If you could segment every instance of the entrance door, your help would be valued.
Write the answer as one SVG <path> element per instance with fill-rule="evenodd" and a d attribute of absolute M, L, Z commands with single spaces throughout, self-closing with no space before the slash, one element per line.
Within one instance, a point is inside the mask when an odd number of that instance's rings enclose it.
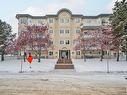
<path fill-rule="evenodd" d="M 70 57 L 70 50 L 59 50 L 59 58 L 62 59 L 69 59 Z"/>

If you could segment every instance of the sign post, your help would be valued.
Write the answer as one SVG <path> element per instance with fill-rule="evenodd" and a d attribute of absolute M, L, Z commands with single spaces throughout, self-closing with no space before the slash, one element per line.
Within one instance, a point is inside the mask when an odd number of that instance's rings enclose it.
<path fill-rule="evenodd" d="M 24 72 L 22 71 L 23 67 L 23 60 L 22 59 L 23 53 L 22 52 L 20 53 L 21 59 L 21 68 L 20 73 Z"/>

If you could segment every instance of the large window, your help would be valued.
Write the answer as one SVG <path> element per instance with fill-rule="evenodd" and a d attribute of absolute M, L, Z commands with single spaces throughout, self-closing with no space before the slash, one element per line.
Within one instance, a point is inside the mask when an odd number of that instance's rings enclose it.
<path fill-rule="evenodd" d="M 70 41 L 68 40 L 66 40 L 66 44 L 70 44 Z"/>
<path fill-rule="evenodd" d="M 25 18 L 21 18 L 20 21 L 21 24 L 27 24 L 27 19 Z"/>
<path fill-rule="evenodd" d="M 64 19 L 62 17 L 60 20 L 60 23 L 64 23 Z"/>
<path fill-rule="evenodd" d="M 54 19 L 53 18 L 49 18 L 49 23 L 53 23 Z"/>
<path fill-rule="evenodd" d="M 80 29 L 76 29 L 76 33 L 80 33 Z"/>
<path fill-rule="evenodd" d="M 69 23 L 69 19 L 67 17 L 65 20 L 65 23 Z"/>
<path fill-rule="evenodd" d="M 64 29 L 60 29 L 60 34 L 64 34 Z"/>
<path fill-rule="evenodd" d="M 65 45 L 70 44 L 70 41 L 68 40 L 60 40 L 60 44 L 67 44 Z"/>
<path fill-rule="evenodd" d="M 53 54 L 53 52 L 51 51 L 49 51 L 49 55 L 52 56 Z"/>
<path fill-rule="evenodd" d="M 60 23 L 69 23 L 70 19 L 69 21 L 69 18 L 60 18 Z"/>
<path fill-rule="evenodd" d="M 64 44 L 64 41 L 62 40 L 61 39 L 60 44 Z"/>
<path fill-rule="evenodd" d="M 53 45 L 53 41 L 51 41 L 52 46 Z"/>
<path fill-rule="evenodd" d="M 87 23 L 91 23 L 91 21 L 93 20 L 89 19 L 88 18 Z"/>
<path fill-rule="evenodd" d="M 76 55 L 80 55 L 80 51 L 76 51 Z"/>
<path fill-rule="evenodd" d="M 42 20 L 38 20 L 38 24 L 41 25 L 43 24 L 43 21 Z"/>
<path fill-rule="evenodd" d="M 77 23 L 80 23 L 80 18 L 75 18 L 75 22 Z"/>
<path fill-rule="evenodd" d="M 52 34 L 53 34 L 53 30 L 49 30 L 49 33 Z"/>
<path fill-rule="evenodd" d="M 65 33 L 68 34 L 69 34 L 69 30 L 65 30 Z"/>

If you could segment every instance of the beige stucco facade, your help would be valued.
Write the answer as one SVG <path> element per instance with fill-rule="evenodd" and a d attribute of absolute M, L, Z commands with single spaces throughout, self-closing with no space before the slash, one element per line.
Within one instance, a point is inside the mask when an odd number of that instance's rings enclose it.
<path fill-rule="evenodd" d="M 76 58 L 81 58 L 83 57 L 81 51 L 82 50 L 76 51 L 75 52 L 75 48 L 76 42 L 75 44 L 75 39 L 77 39 L 81 30 L 81 26 L 101 26 L 102 19 L 103 20 L 105 20 L 105 22 L 109 23 L 109 15 L 111 14 L 101 14 L 97 16 L 84 16 L 81 14 L 71 14 L 73 13 L 69 10 L 64 8 L 64 9 L 59 10 L 56 14 L 52 15 L 38 16 L 32 16 L 28 14 L 17 14 L 16 17 L 18 20 L 18 32 L 20 35 L 20 32 L 25 30 L 25 25 L 38 25 L 45 24 L 49 26 L 49 32 L 51 36 L 53 44 L 53 48 L 49 48 L 48 51 L 49 52 L 45 55 L 43 55 L 48 57 L 46 58 L 59 58 L 65 56 L 63 57 Z"/>

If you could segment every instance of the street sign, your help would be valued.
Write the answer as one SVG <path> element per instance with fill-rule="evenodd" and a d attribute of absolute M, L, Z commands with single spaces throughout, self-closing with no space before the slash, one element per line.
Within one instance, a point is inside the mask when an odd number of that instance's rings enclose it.
<path fill-rule="evenodd" d="M 27 61 L 31 64 L 33 60 L 33 58 L 30 54 L 30 56 L 28 56 Z"/>

